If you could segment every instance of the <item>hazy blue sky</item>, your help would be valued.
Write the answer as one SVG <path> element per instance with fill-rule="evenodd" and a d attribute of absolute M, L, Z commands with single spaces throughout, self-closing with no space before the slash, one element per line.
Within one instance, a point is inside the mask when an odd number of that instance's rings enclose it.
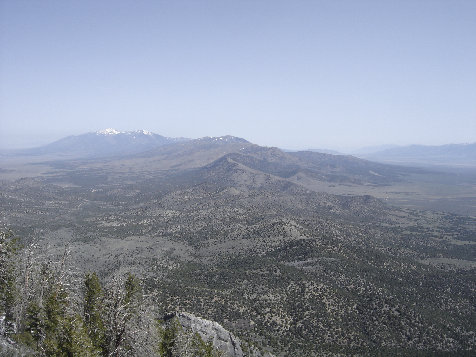
<path fill-rule="evenodd" d="M 225 1 L 132 1 L 76 0 L 40 1 L 0 0 L 0 147 L 24 147 L 46 143 L 64 136 L 112 127 L 121 130 L 145 129 L 167 136 L 201 137 L 229 134 L 243 137 L 258 144 L 291 148 L 345 148 L 383 144 L 435 144 L 476 141 L 476 1 L 439 0 L 311 1 Z"/>

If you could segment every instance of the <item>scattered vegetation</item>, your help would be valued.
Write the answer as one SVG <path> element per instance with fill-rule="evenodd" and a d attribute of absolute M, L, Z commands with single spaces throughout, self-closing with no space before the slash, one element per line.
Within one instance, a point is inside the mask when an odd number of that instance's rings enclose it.
<path fill-rule="evenodd" d="M 77 276 L 67 264 L 67 251 L 60 261 L 38 255 L 32 245 L 21 251 L 11 232 L 0 232 L 1 269 L 0 312 L 2 328 L 0 330 L 0 355 L 7 346 L 17 352 L 21 349 L 25 355 L 62 357 L 71 356 L 91 357 L 150 356 L 198 356 L 209 357 L 222 356 L 210 342 L 206 343 L 197 333 L 187 331 L 175 322 L 166 326 L 160 323 L 155 298 L 144 293 L 141 281 L 132 274 L 112 277 L 103 287 L 96 272 L 86 273 L 81 282 L 81 287 L 77 288 Z M 34 257 L 34 260 L 26 261 L 29 257 Z"/>
<path fill-rule="evenodd" d="M 1 234 L 1 314 L 4 318 L 3 336 L 25 346 L 38 355 L 58 355 L 60 350 L 73 351 L 81 345 L 88 354 L 149 356 L 160 355 L 210 355 L 210 343 L 174 325 L 156 321 L 166 311 L 186 311 L 217 322 L 246 342 L 246 351 L 267 350 L 278 356 L 353 355 L 473 355 L 476 348 L 476 288 L 474 276 L 476 265 L 476 221 L 475 217 L 392 207 L 370 196 L 330 195 L 313 188 L 324 182 L 339 188 L 378 187 L 379 191 L 417 172 L 346 158 L 335 159 L 310 153 L 286 155 L 278 150 L 237 142 L 224 150 L 210 142 L 198 147 L 184 143 L 182 154 L 171 147 L 130 162 L 123 161 L 54 163 L 48 175 L 0 183 L 0 205 L 3 221 L 22 238 L 23 250 L 9 232 Z"/>

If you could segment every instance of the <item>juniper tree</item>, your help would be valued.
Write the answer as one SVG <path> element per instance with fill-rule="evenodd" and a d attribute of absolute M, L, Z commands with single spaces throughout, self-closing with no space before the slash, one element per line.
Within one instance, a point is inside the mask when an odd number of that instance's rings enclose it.
<path fill-rule="evenodd" d="M 58 346 L 60 351 L 59 356 L 68 356 L 76 357 L 74 356 L 89 357 L 99 357 L 102 351 L 95 347 L 88 334 L 86 327 L 82 318 L 79 314 L 76 314 L 71 316 L 67 316 L 63 323 Z"/>
<path fill-rule="evenodd" d="M 84 300 L 84 319 L 88 334 L 94 346 L 105 353 L 107 348 L 106 344 L 105 335 L 106 333 L 103 319 L 104 313 L 104 309 L 103 305 L 104 301 L 104 293 L 98 277 L 96 273 L 87 273 L 84 282 L 85 287 Z"/>
<path fill-rule="evenodd" d="M 82 281 L 84 289 L 80 291 L 75 288 L 82 285 L 76 282 L 77 275 L 69 264 L 67 248 L 62 257 L 53 257 L 47 248 L 41 250 L 32 243 L 18 253 L 18 244 L 10 232 L 0 232 L 0 313 L 13 325 L 16 320 L 17 331 L 12 331 L 9 335 L 21 345 L 25 345 L 31 348 L 33 354 L 41 357 L 54 356 L 116 357 L 123 356 L 152 356 L 157 342 L 154 323 L 154 308 L 144 300 L 140 280 L 131 274 L 112 278 L 103 290 L 96 273 L 87 274 Z"/>
<path fill-rule="evenodd" d="M 19 333 L 17 337 L 17 341 L 19 341 L 33 348 L 37 349 L 40 347 L 40 343 L 44 340 L 45 336 L 45 321 L 44 312 L 42 308 L 36 302 L 32 302 L 28 305 L 23 323 L 24 330 Z"/>
<path fill-rule="evenodd" d="M 200 334 L 189 329 L 183 327 L 176 316 L 164 324 L 160 321 L 158 321 L 157 326 L 159 337 L 159 342 L 157 350 L 160 357 L 221 357 L 225 355 L 215 347 L 211 341 L 204 341 Z"/>
<path fill-rule="evenodd" d="M 105 290 L 105 319 L 104 319 L 106 330 L 106 345 L 107 355 L 115 357 L 128 354 L 134 348 L 133 333 L 135 329 L 139 329 L 138 323 L 138 311 L 141 298 L 141 287 L 138 279 L 133 274 L 128 274 L 126 278 L 122 277 L 114 277 Z"/>
<path fill-rule="evenodd" d="M 18 241 L 10 231 L 5 232 L 0 230 L 0 314 L 4 314 L 5 318 L 5 333 L 10 334 L 14 332 L 14 308 L 16 300 L 16 263 L 15 259 L 19 246 Z"/>
<path fill-rule="evenodd" d="M 181 328 L 176 318 L 173 318 L 166 326 L 162 326 L 159 320 L 158 327 L 160 340 L 158 348 L 158 352 L 161 357 L 172 357 L 175 355 L 174 353 L 177 347 L 176 345 Z"/>
<path fill-rule="evenodd" d="M 62 335 L 67 316 L 66 314 L 67 310 L 67 293 L 62 285 L 63 284 L 55 284 L 50 287 L 50 290 L 44 302 L 45 320 L 45 335 L 44 346 L 48 356 L 56 356 L 61 350 L 61 341 L 64 337 Z"/>

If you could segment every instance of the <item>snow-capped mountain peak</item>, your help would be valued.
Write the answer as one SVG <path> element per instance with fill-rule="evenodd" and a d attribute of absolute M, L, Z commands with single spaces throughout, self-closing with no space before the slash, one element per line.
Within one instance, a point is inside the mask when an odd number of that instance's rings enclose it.
<path fill-rule="evenodd" d="M 112 128 L 107 128 L 107 129 L 96 132 L 96 134 L 101 135 L 113 135 L 120 134 L 121 132 L 116 130 Z"/>
<path fill-rule="evenodd" d="M 155 134 L 151 132 L 146 130 L 126 131 L 119 131 L 115 129 L 111 128 L 108 128 L 103 130 L 96 132 L 96 135 L 115 135 L 119 134 L 134 135 L 143 135 L 152 136 Z"/>
<path fill-rule="evenodd" d="M 145 130 L 138 130 L 132 133 L 138 134 L 149 135 L 149 136 L 153 135 L 153 133 L 149 131 Z"/>

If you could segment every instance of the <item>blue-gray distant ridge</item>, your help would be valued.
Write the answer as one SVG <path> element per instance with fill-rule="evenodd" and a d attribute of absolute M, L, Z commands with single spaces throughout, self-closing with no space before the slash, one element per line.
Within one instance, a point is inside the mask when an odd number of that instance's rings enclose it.
<path fill-rule="evenodd" d="M 448 166 L 476 167 L 476 143 L 469 143 L 467 144 L 450 144 L 438 146 L 433 146 L 415 145 L 400 147 L 396 147 L 374 152 L 357 155 L 357 156 L 371 160 L 390 163 L 403 164 L 433 165 Z"/>
<path fill-rule="evenodd" d="M 66 137 L 47 145 L 35 148 L 13 151 L 9 154 L 31 156 L 40 156 L 51 155 L 72 158 L 96 158 L 120 156 L 131 155 L 150 150 L 166 145 L 188 140 L 183 138 L 170 138 L 144 130 L 130 131 L 120 131 L 113 129 L 105 129 L 105 130 Z"/>

